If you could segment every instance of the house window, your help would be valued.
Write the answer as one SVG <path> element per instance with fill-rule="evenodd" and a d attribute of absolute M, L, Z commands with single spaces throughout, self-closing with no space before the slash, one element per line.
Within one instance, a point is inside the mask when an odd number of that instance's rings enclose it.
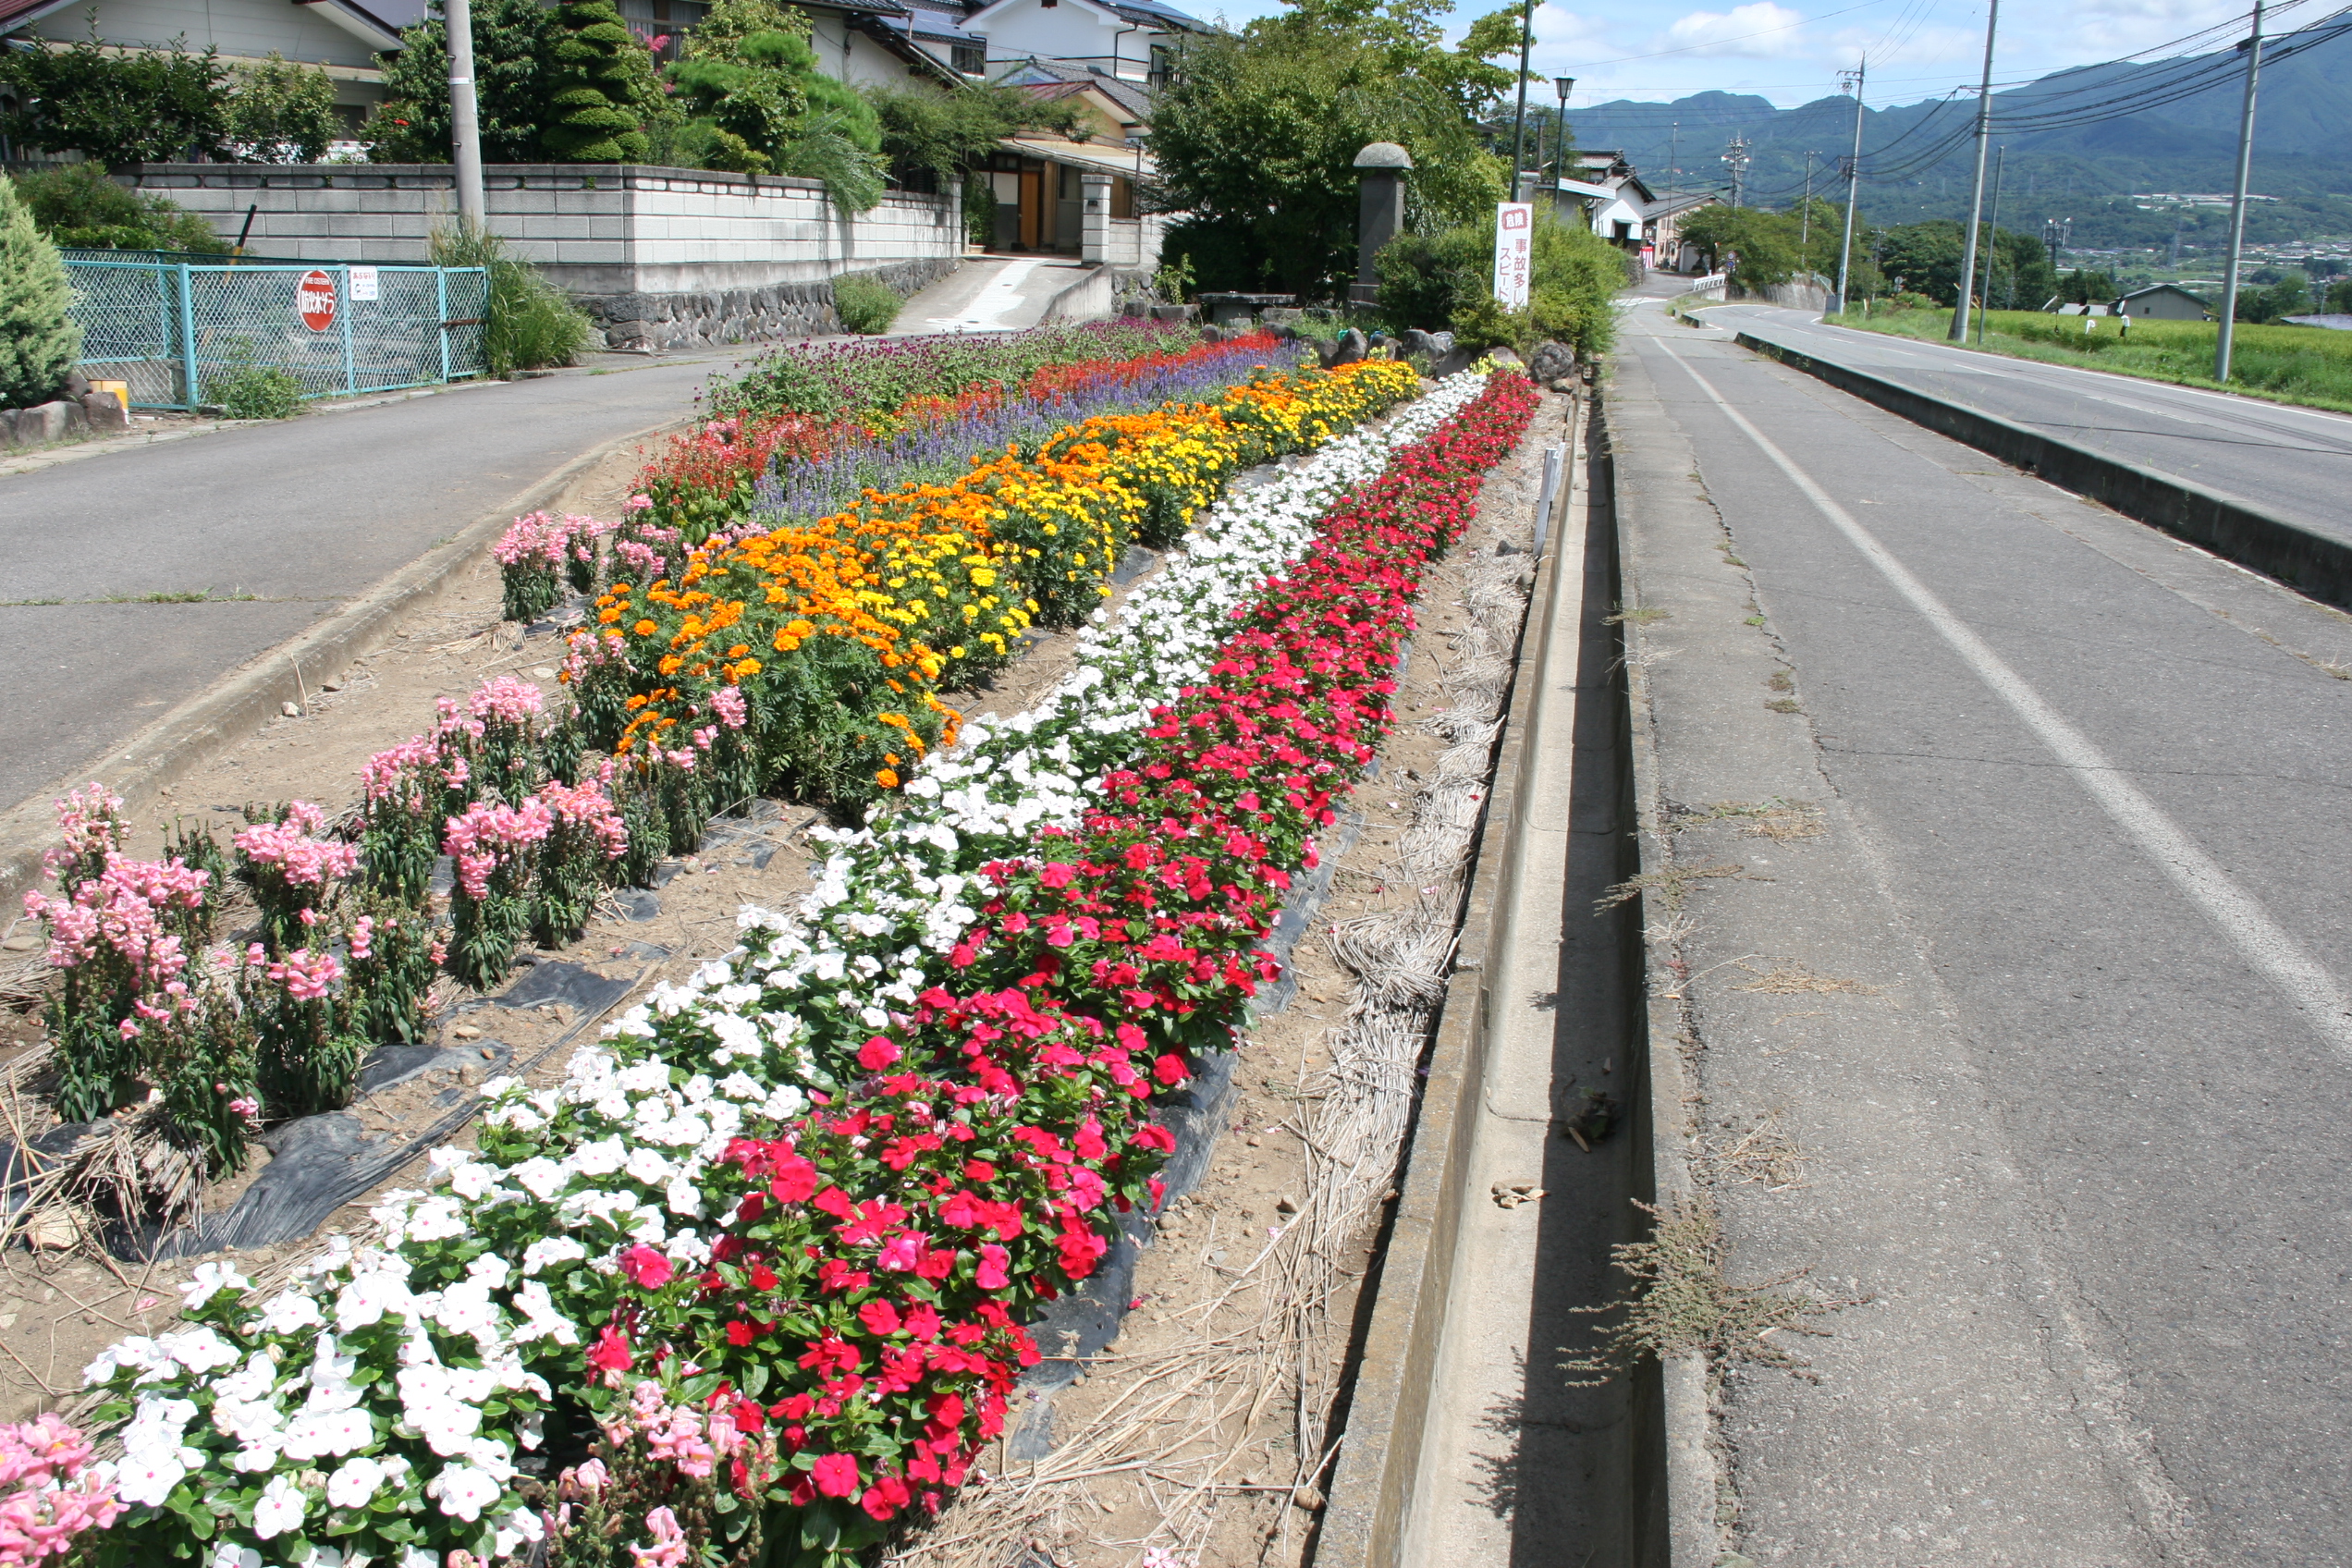
<path fill-rule="evenodd" d="M 1146 78 L 1147 84 L 1155 88 L 1165 86 L 1169 79 L 1172 55 L 1170 47 L 1163 45 L 1152 45 L 1150 49 L 1150 61 Z"/>
<path fill-rule="evenodd" d="M 950 50 L 952 68 L 961 74 L 970 76 L 985 76 L 986 69 L 986 50 L 982 46 L 953 44 Z"/>

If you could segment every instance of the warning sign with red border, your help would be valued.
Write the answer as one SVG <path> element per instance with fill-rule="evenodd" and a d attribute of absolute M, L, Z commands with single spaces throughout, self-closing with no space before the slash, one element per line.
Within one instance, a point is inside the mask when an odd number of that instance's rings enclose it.
<path fill-rule="evenodd" d="M 295 305 L 297 314 L 305 325 L 313 332 L 325 332 L 334 325 L 337 312 L 337 294 L 334 279 L 326 271 L 314 269 L 303 275 L 299 282 Z"/>

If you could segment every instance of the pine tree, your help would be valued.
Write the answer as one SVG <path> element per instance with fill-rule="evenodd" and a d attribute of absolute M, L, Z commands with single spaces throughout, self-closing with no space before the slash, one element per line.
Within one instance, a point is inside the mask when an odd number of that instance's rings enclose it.
<path fill-rule="evenodd" d="M 588 163 L 643 163 L 649 147 L 637 104 L 647 61 L 647 48 L 622 21 L 611 0 L 565 0 L 557 15 L 562 29 L 555 40 L 549 97 L 550 122 L 542 129 L 541 142 L 555 160 Z"/>
<path fill-rule="evenodd" d="M 81 343 L 81 327 L 67 315 L 72 298 L 65 265 L 55 247 L 39 232 L 10 179 L 0 175 L 0 407 L 33 406 L 49 400 L 59 393 L 77 361 Z"/>

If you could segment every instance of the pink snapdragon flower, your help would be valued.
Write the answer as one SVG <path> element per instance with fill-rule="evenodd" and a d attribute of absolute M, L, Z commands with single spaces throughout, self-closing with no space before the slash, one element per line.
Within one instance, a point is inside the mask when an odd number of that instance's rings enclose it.
<path fill-rule="evenodd" d="M 271 982 L 282 986 L 296 1001 L 312 1001 L 324 998 L 342 974 L 341 965 L 331 952 L 300 949 L 288 954 L 284 961 L 270 963 L 266 972 Z"/>
<path fill-rule="evenodd" d="M 312 837 L 325 827 L 325 815 L 315 806 L 300 801 L 290 803 L 286 821 L 281 824 L 258 824 L 238 832 L 231 840 L 236 849 L 257 865 L 273 867 L 288 887 L 323 887 L 329 877 L 348 877 L 357 871 L 360 856 L 358 846 L 333 839 Z"/>
<path fill-rule="evenodd" d="M 454 858 L 459 882 L 469 898 L 478 901 L 487 896 L 490 876 L 531 846 L 544 840 L 554 827 L 555 816 L 544 801 L 534 795 L 518 809 L 496 802 L 476 802 L 461 815 L 447 819 L 444 850 Z"/>

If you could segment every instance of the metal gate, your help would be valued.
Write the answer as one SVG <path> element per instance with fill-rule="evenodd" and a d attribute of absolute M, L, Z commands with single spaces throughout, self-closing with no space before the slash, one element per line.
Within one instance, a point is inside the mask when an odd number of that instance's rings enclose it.
<path fill-rule="evenodd" d="M 488 287 L 485 268 L 186 258 L 139 252 L 69 251 L 63 252 L 74 294 L 71 314 L 85 331 L 80 363 L 86 373 L 128 381 L 134 407 L 188 409 L 207 401 L 206 385 L 223 373 L 247 365 L 281 368 L 300 379 L 308 397 L 348 395 L 431 385 L 484 374 L 483 326 Z"/>

